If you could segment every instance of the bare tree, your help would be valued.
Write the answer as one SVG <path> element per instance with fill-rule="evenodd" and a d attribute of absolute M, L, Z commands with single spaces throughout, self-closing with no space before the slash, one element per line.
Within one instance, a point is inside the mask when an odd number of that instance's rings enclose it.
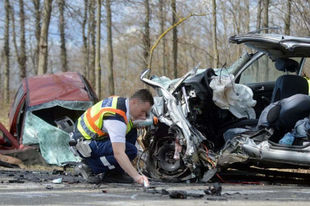
<path fill-rule="evenodd" d="M 47 68 L 48 48 L 48 31 L 50 22 L 52 7 L 52 1 L 54 0 L 44 0 L 44 4 L 43 19 L 40 38 L 39 56 L 38 69 L 38 73 L 39 75 L 44 74 L 47 72 Z"/>
<path fill-rule="evenodd" d="M 20 45 L 21 48 L 20 53 L 20 60 L 18 61 L 20 66 L 20 80 L 26 77 L 26 63 L 27 59 L 26 55 L 25 36 L 25 19 L 24 6 L 24 2 L 23 0 L 19 0 L 20 14 L 20 28 L 21 26 L 20 34 L 21 32 Z"/>
<path fill-rule="evenodd" d="M 216 4 L 216 0 L 212 0 L 213 9 L 212 10 L 212 16 L 213 20 L 212 27 L 212 35 L 213 47 L 213 51 L 214 55 L 213 64 L 214 68 L 218 68 L 219 66 L 219 55 L 217 45 L 217 34 L 216 30 L 217 26 L 217 20 L 216 13 L 217 15 L 216 9 L 217 5 Z"/>
<path fill-rule="evenodd" d="M 287 11 L 285 17 L 285 35 L 290 35 L 290 31 L 291 15 L 291 8 L 292 0 L 287 0 Z"/>
<path fill-rule="evenodd" d="M 160 33 L 163 34 L 165 30 L 165 18 L 166 20 L 164 9 L 164 0 L 159 0 L 160 19 Z M 166 61 L 166 37 L 164 36 L 162 40 L 162 48 L 163 58 L 162 56 L 163 61 L 162 65 L 163 73 L 164 76 L 167 76 Z"/>
<path fill-rule="evenodd" d="M 173 30 L 173 64 L 174 78 L 177 78 L 178 76 L 177 64 L 178 48 L 178 40 L 177 31 L 177 27 L 174 27 Z M 176 0 L 171 0 L 172 16 L 172 23 L 173 25 L 177 23 L 176 8 Z"/>
<path fill-rule="evenodd" d="M 256 30 L 260 30 L 261 28 L 261 11 L 262 13 L 261 4 L 261 0 L 258 0 L 257 9 L 257 17 Z"/>
<path fill-rule="evenodd" d="M 34 73 L 37 74 L 38 72 L 38 59 L 40 40 L 41 24 L 40 25 L 41 17 L 40 4 L 40 0 L 32 0 L 35 10 L 35 29 L 36 45 L 34 61 L 35 69 Z"/>
<path fill-rule="evenodd" d="M 110 0 L 106 0 L 106 6 L 105 4 L 106 9 L 106 13 L 107 17 L 106 22 L 107 34 L 107 38 L 108 56 L 108 69 L 109 87 L 109 91 L 110 95 L 114 95 L 115 93 L 114 80 L 114 76 L 113 72 L 114 72 L 113 66 L 114 58 L 113 54 L 112 37 L 112 16 Z"/>
<path fill-rule="evenodd" d="M 88 4 L 88 0 L 84 0 L 84 12 L 82 24 L 82 30 L 83 48 L 84 66 L 84 74 L 87 79 L 88 79 L 89 75 L 88 67 L 89 63 L 89 59 L 88 44 L 87 37 L 85 32 L 87 21 L 87 16 Z"/>
<path fill-rule="evenodd" d="M 65 34 L 65 27 L 64 10 L 65 0 L 58 0 L 59 14 L 60 12 L 59 19 L 59 26 L 60 36 L 61 44 L 60 46 L 61 50 L 60 57 L 62 65 L 62 71 L 65 72 L 68 70 L 67 61 L 66 41 Z"/>
<path fill-rule="evenodd" d="M 17 60 L 19 67 L 19 79 L 22 80 L 26 75 L 26 57 L 25 38 L 25 21 L 24 8 L 24 4 L 23 0 L 19 0 L 20 12 L 19 11 L 20 23 L 20 31 L 21 35 L 20 40 L 20 50 L 17 45 L 15 26 L 15 17 L 14 10 L 13 6 L 9 6 L 11 7 L 11 12 L 10 10 L 11 18 L 13 35 L 13 44 L 14 44 L 16 60 Z"/>
<path fill-rule="evenodd" d="M 262 0 L 264 1 L 263 8 L 263 28 L 268 28 L 269 18 L 269 0 Z M 262 57 L 266 59 L 266 61 L 262 64 L 264 64 L 265 72 L 261 72 L 263 73 L 263 75 L 259 74 L 263 81 L 265 81 L 269 78 L 268 77 L 272 75 L 273 72 L 270 68 L 269 70 L 269 66 L 268 62 L 267 57 Z M 262 31 L 264 32 L 262 33 L 268 33 L 268 30 L 266 29 Z"/>
<path fill-rule="evenodd" d="M 245 19 L 245 26 L 247 34 L 249 31 L 250 33 L 250 18 L 251 20 L 250 15 L 250 4 L 249 0 L 245 0 L 245 8 L 246 6 L 245 11 L 246 12 Z"/>
<path fill-rule="evenodd" d="M 145 12 L 144 28 L 143 39 L 144 50 L 143 54 L 144 58 L 144 64 L 143 69 L 147 68 L 148 64 L 150 48 L 150 28 L 149 24 L 150 20 L 150 13 L 149 0 L 144 0 Z"/>
<path fill-rule="evenodd" d="M 269 12 L 268 13 L 269 7 L 269 0 L 262 0 L 264 1 L 263 14 L 264 14 L 263 19 L 263 28 L 268 28 Z M 267 29 L 262 32 L 267 33 L 268 33 L 268 30 Z"/>
<path fill-rule="evenodd" d="M 96 5 L 95 0 L 90 0 L 89 9 L 89 20 L 88 24 L 89 24 L 88 28 L 89 36 L 89 43 L 90 45 L 88 46 L 89 50 L 90 57 L 89 74 L 89 78 L 90 82 L 93 87 L 95 86 L 95 32 L 96 28 L 95 13 L 95 9 Z"/>
<path fill-rule="evenodd" d="M 4 43 L 4 54 L 5 60 L 4 79 L 4 99 L 3 97 L 4 103 L 9 103 L 10 96 L 9 93 L 10 88 L 9 87 L 9 78 L 10 74 L 9 70 L 10 66 L 10 57 L 9 38 L 9 31 L 10 17 L 9 19 L 10 13 L 10 7 L 9 0 L 5 0 L 5 22 Z"/>
<path fill-rule="evenodd" d="M 262 5 L 262 1 L 261 3 L 262 0 L 258 0 L 257 9 L 257 16 L 256 25 L 256 29 L 258 32 L 261 28 L 261 17 L 262 7 L 261 9 Z M 259 75 L 260 70 L 259 69 L 256 69 L 256 80 L 258 83 L 259 79 L 260 73 Z M 259 68 L 259 61 L 257 61 L 256 66 L 258 68 Z"/>
<path fill-rule="evenodd" d="M 95 63 L 95 74 L 96 92 L 99 98 L 101 98 L 101 74 L 100 57 L 100 45 L 101 31 L 100 33 L 101 27 L 101 0 L 97 0 L 97 19 L 96 24 L 97 22 L 96 39 L 96 46 Z"/>

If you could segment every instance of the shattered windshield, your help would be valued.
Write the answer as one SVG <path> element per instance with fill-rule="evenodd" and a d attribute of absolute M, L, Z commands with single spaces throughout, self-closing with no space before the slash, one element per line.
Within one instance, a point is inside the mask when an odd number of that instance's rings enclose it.
<path fill-rule="evenodd" d="M 47 162 L 48 164 L 52 164 L 61 165 L 66 162 L 75 162 L 79 161 L 79 158 L 75 157 L 70 150 L 68 145 L 69 139 L 69 135 L 68 131 L 72 131 L 74 123 L 82 113 L 94 104 L 90 101 L 80 102 L 82 101 L 60 101 L 56 101 L 50 102 L 32 107 L 26 111 L 24 124 L 22 136 L 22 143 L 25 145 L 35 145 L 39 144 L 41 153 L 43 157 Z M 67 117 L 64 119 L 70 119 L 70 123 L 67 125 L 63 125 L 58 124 L 59 119 L 64 118 L 62 117 Z M 68 127 L 70 128 L 63 128 Z"/>

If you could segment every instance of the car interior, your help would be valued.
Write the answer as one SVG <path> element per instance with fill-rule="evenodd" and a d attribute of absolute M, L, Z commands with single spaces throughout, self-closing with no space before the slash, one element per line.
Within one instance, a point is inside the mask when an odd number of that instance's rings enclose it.
<path fill-rule="evenodd" d="M 272 96 L 271 102 L 275 102 L 280 100 L 291 96 L 295 94 L 303 94 L 307 95 L 308 93 L 308 83 L 306 79 L 300 76 L 288 74 L 287 74 L 280 76 L 276 81 L 275 87 Z M 278 71 L 289 72 L 293 72 L 297 73 L 299 67 L 299 63 L 296 61 L 292 59 L 283 59 L 281 58 L 276 60 L 275 64 L 276 68 Z"/>
<path fill-rule="evenodd" d="M 59 106 L 55 106 L 50 108 L 33 111 L 33 114 L 44 120 L 46 122 L 62 130 L 67 132 L 71 132 L 73 129 L 74 123 L 84 112 L 85 111 L 72 110 L 64 108 Z"/>
<path fill-rule="evenodd" d="M 269 139 L 270 143 L 275 146 L 280 147 L 287 147 L 287 145 L 278 144 L 279 140 L 288 132 L 291 132 L 295 125 L 297 121 L 309 116 L 310 110 L 310 99 L 308 95 L 309 90 L 307 81 L 304 77 L 298 76 L 299 63 L 292 59 L 285 58 L 280 58 L 275 61 L 275 66 L 278 71 L 281 71 L 287 73 L 277 78 L 274 89 L 272 95 L 271 103 L 280 102 L 269 111 L 267 115 L 267 120 L 270 124 L 269 127 L 273 127 L 274 131 L 273 135 Z M 302 138 L 295 138 L 293 145 L 298 146 L 303 146 L 310 142 L 307 137 Z M 296 75 L 288 74 L 289 73 L 296 73 Z M 287 99 L 283 101 L 279 101 L 284 99 L 287 98 Z"/>

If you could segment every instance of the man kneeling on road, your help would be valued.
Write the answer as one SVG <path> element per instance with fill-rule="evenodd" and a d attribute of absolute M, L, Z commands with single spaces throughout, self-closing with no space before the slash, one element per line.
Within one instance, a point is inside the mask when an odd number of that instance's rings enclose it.
<path fill-rule="evenodd" d="M 137 129 L 132 127 L 132 120 L 145 119 L 152 106 L 154 103 L 152 95 L 147 89 L 140 89 L 130 99 L 116 96 L 110 97 L 99 102 L 85 112 L 76 122 L 73 134 L 73 138 L 77 140 L 76 148 L 79 154 L 84 160 L 75 167 L 75 171 L 83 176 L 86 181 L 92 183 L 106 182 L 129 183 L 134 181 L 140 184 L 148 184 L 148 178 L 139 174 L 130 162 L 137 156 L 137 148 L 134 146 L 137 139 Z M 103 174 L 101 179 L 96 175 L 101 173 Z"/>

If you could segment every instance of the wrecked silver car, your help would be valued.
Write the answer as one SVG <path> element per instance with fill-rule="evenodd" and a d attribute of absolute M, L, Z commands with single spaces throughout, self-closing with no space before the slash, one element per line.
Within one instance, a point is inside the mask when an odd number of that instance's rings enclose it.
<path fill-rule="evenodd" d="M 152 76 L 150 79 L 146 78 L 149 70 L 144 71 L 139 78 L 145 83 L 154 88 L 157 94 L 151 115 L 157 117 L 160 123 L 148 129 L 141 142 L 143 148 L 147 148 L 139 158 L 145 162 L 144 167 L 138 162 L 139 170 L 153 178 L 169 181 L 190 181 L 199 179 L 206 182 L 216 173 L 217 169 L 239 164 L 252 164 L 264 166 L 281 167 L 285 164 L 292 166 L 310 166 L 309 157 L 310 143 L 308 139 L 308 127 L 310 108 L 310 102 L 308 82 L 301 74 L 307 73 L 308 66 L 306 60 L 310 55 L 310 39 L 272 34 L 249 34 L 230 37 L 230 43 L 243 43 L 255 51 L 252 53 L 247 53 L 229 68 L 211 69 L 198 69 L 199 65 L 179 79 L 171 80 L 165 77 Z M 294 141 L 289 145 L 280 141 L 287 133 L 292 134 Z M 296 122 L 301 121 L 303 135 L 296 135 Z M 305 157 L 300 159 L 300 153 Z"/>

